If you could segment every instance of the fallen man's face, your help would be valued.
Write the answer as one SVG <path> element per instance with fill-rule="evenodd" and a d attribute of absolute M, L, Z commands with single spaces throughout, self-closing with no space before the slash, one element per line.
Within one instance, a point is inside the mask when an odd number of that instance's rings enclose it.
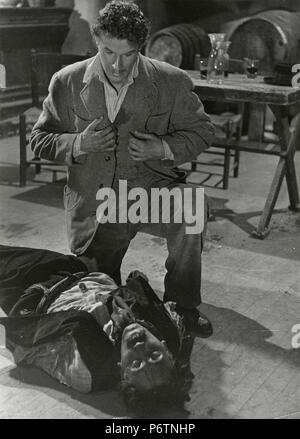
<path fill-rule="evenodd" d="M 139 390 L 148 390 L 161 385 L 166 384 L 170 381 L 174 364 L 172 356 L 168 350 L 165 341 L 160 341 L 149 331 L 138 323 L 133 323 L 126 327 L 122 335 L 121 352 L 121 367 L 123 379 Z"/>

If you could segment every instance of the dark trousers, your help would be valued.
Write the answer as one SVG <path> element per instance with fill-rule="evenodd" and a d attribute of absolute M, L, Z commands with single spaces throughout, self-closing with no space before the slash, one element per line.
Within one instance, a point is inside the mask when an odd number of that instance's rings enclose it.
<path fill-rule="evenodd" d="M 193 308 L 201 304 L 201 257 L 204 233 L 186 234 L 186 227 L 190 225 L 183 220 L 181 223 L 169 222 L 171 223 L 147 224 L 133 224 L 129 222 L 125 224 L 114 224 L 108 223 L 104 224 L 100 224 L 92 242 L 86 252 L 82 255 L 84 258 L 95 259 L 99 270 L 108 274 L 119 284 L 121 284 L 120 269 L 123 258 L 129 246 L 131 241 L 139 231 L 145 231 L 149 233 L 166 238 L 167 243 L 168 255 L 165 265 L 167 271 L 164 282 L 165 286 L 164 301 L 173 301 L 185 308 Z M 191 188 L 193 192 L 193 200 L 195 205 L 195 186 L 181 183 L 177 184 L 164 181 L 159 181 L 151 187 L 158 187 L 179 188 L 182 193 L 184 188 Z M 205 227 L 206 225 L 207 210 L 205 204 L 205 210 L 199 213 L 204 216 Z M 136 269 L 138 269 L 138 260 Z"/>

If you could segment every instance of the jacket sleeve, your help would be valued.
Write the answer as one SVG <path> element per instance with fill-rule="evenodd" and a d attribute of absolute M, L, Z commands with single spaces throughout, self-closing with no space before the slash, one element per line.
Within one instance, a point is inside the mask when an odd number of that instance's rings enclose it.
<path fill-rule="evenodd" d="M 31 147 L 36 156 L 45 159 L 65 164 L 69 166 L 75 163 L 72 155 L 73 145 L 78 135 L 77 133 L 72 133 L 72 127 L 70 113 L 70 107 L 67 94 L 67 89 L 56 73 L 50 82 L 49 93 L 43 104 L 43 110 L 37 122 L 33 128 L 30 140 Z"/>
<path fill-rule="evenodd" d="M 192 81 L 186 73 L 182 72 L 176 87 L 176 93 L 174 105 L 171 115 L 169 129 L 169 133 L 162 137 L 168 144 L 174 156 L 174 162 L 175 166 L 194 160 L 199 154 L 211 145 L 214 135 L 215 129 L 208 116 L 204 111 L 203 105 L 198 97 L 193 91 L 193 85 Z"/>

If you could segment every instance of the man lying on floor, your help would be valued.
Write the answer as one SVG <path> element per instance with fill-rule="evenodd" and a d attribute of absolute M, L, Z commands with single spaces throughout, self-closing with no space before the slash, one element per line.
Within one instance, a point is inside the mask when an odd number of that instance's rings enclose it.
<path fill-rule="evenodd" d="M 103 273 L 88 273 L 85 264 L 74 256 L 69 256 L 46 250 L 0 246 L 0 305 L 9 316 L 0 319 L 0 323 L 6 327 L 7 346 L 13 353 L 16 364 L 20 365 L 24 364 L 35 365 L 63 383 L 81 392 L 88 392 L 107 389 L 114 386 L 121 380 L 121 386 L 126 401 L 132 408 L 166 400 L 181 403 L 188 398 L 188 389 L 191 383 L 192 376 L 189 365 L 189 359 L 194 339 L 185 329 L 180 316 L 176 313 L 175 304 L 171 302 L 163 303 L 152 290 L 145 275 L 139 272 L 132 272 L 128 278 L 125 286 L 117 286 L 113 279 Z"/>

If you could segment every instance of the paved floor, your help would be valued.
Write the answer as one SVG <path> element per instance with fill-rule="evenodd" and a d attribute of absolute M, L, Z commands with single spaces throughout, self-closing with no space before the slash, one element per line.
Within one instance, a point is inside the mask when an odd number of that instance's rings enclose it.
<path fill-rule="evenodd" d="M 196 377 L 191 392 L 191 401 L 186 404 L 184 411 L 166 409 L 160 416 L 171 418 L 300 418 L 300 349 L 292 348 L 293 326 L 300 323 L 300 215 L 287 210 L 288 202 L 287 191 L 284 183 L 272 220 L 270 237 L 263 241 L 251 238 L 250 232 L 258 221 L 277 161 L 274 157 L 259 156 L 243 153 L 241 159 L 240 178 L 230 180 L 229 191 L 212 188 L 205 189 L 212 199 L 214 220 L 209 223 L 208 234 L 203 255 L 203 310 L 214 323 L 214 335 L 208 340 L 197 339 L 192 356 L 192 368 Z M 18 156 L 17 139 L 13 137 L 0 142 L 0 240 L 1 244 L 41 247 L 64 252 L 68 251 L 65 232 L 62 198 L 63 182 L 52 184 L 50 173 L 45 172 L 33 180 L 34 174 L 30 170 L 27 188 L 18 188 Z M 0 418 L 123 418 L 130 417 L 116 391 L 85 395 L 69 390 L 35 368 L 15 368 L 8 351 L 2 348 L 0 352 Z M 164 239 L 144 234 L 138 234 L 125 258 L 122 271 L 124 277 L 133 269 L 140 269 L 147 274 L 153 287 L 161 294 L 163 287 L 164 261 L 166 250 Z M 300 152 L 296 152 L 297 176 L 300 182 Z M 191 175 L 192 181 L 198 181 L 202 174 Z"/>

